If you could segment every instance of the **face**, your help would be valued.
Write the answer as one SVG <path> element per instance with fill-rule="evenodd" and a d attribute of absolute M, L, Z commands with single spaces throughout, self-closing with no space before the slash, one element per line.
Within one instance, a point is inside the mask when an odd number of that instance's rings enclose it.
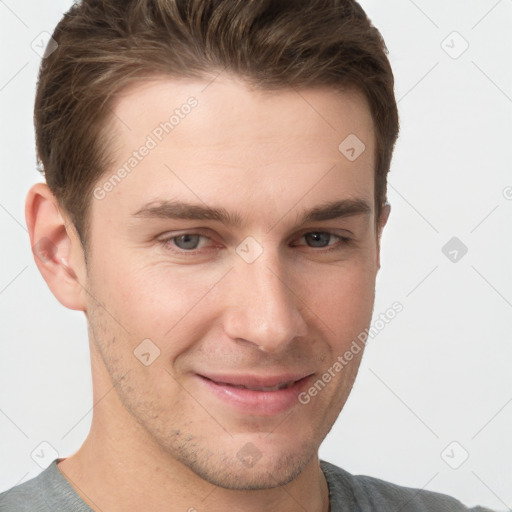
<path fill-rule="evenodd" d="M 290 482 L 311 461 L 346 401 L 357 372 L 362 350 L 340 369 L 335 364 L 371 321 L 376 273 L 379 265 L 374 202 L 374 134 L 371 116 L 364 98 L 357 93 L 318 89 L 257 92 L 235 78 L 217 78 L 213 83 L 167 79 L 146 83 L 126 91 L 115 104 L 111 134 L 115 139 L 113 167 L 98 181 L 91 207 L 91 230 L 87 272 L 88 314 L 92 349 L 97 355 L 92 378 L 104 372 L 116 385 L 119 415 L 128 414 L 143 447 L 144 437 L 208 482 L 230 489 L 265 489 Z M 355 151 L 339 145 L 349 136 Z M 362 151 L 353 135 L 366 145 Z"/>

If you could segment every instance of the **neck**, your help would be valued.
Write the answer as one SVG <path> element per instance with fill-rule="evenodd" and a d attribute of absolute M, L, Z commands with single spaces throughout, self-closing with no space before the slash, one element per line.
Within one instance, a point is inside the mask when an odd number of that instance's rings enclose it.
<path fill-rule="evenodd" d="M 246 512 L 267 511 L 294 512 L 299 508 L 314 512 L 329 512 L 328 486 L 320 467 L 318 457 L 313 458 L 296 479 L 284 486 L 271 489 L 243 491 L 220 488 L 204 480 L 170 456 L 157 453 L 153 447 L 137 450 L 134 444 L 129 445 L 122 436 L 111 435 L 107 432 L 100 433 L 92 429 L 89 436 L 76 454 L 59 462 L 57 467 L 91 509 L 113 512 L 128 510 L 151 510 L 157 512 L 169 512 L 169 510 L 223 512 L 227 510 L 238 510 Z"/>
<path fill-rule="evenodd" d="M 328 486 L 320 466 L 317 454 L 312 458 L 296 478 L 284 486 L 259 490 L 235 490 L 218 487 L 204 480 L 159 446 L 155 440 L 134 420 L 121 403 L 110 381 L 106 378 L 104 382 L 94 382 L 94 412 L 90 433 L 78 452 L 58 463 L 59 470 L 91 509 L 113 512 L 128 510 L 151 510 L 155 512 L 184 511 L 197 511 L 222 512 L 226 510 L 294 512 L 300 508 L 313 512 L 329 512 L 329 497 Z"/>

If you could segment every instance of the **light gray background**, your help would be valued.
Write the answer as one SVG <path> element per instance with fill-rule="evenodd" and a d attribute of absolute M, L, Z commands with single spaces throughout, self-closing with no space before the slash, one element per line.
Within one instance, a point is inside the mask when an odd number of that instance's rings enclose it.
<path fill-rule="evenodd" d="M 408 486 L 429 489 L 453 495 L 469 505 L 481 504 L 503 511 L 512 505 L 512 347 L 512 274 L 510 270 L 512 251 L 512 0 L 391 0 L 363 0 L 362 5 L 385 37 L 396 78 L 396 90 L 401 117 L 401 133 L 389 178 L 389 198 L 393 210 L 383 238 L 381 271 L 378 277 L 375 317 L 399 300 L 405 309 L 369 343 L 356 384 L 343 413 L 320 449 L 321 457 L 357 474 L 366 474 Z M 85 315 L 63 308 L 51 294 L 34 263 L 25 226 L 24 199 L 30 185 L 41 179 L 36 171 L 32 114 L 36 77 L 40 58 L 31 46 L 42 31 L 51 31 L 71 2 L 60 0 L 0 0 L 1 64 L 0 68 L 1 152 L 0 227 L 3 241 L 0 271 L 0 491 L 33 477 L 42 470 L 30 453 L 46 453 L 39 461 L 43 467 L 55 457 L 47 441 L 62 458 L 76 452 L 88 433 L 93 407 Z M 467 254 L 454 263 L 443 254 L 442 248 L 454 235 L 469 248 Z M 457 469 L 451 469 L 462 461 L 466 451 L 470 457 Z"/>

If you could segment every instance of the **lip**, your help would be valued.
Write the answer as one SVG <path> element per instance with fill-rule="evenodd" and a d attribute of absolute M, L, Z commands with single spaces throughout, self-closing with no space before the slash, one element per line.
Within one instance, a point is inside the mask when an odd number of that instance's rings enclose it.
<path fill-rule="evenodd" d="M 270 376 L 238 375 L 212 375 L 196 374 L 200 382 L 206 391 L 241 413 L 248 415 L 271 416 L 285 412 L 295 405 L 299 404 L 298 396 L 308 385 L 313 374 L 286 374 Z M 247 389 L 239 386 L 246 386 L 252 388 L 268 388 L 287 385 L 281 389 L 271 390 L 261 390 Z"/>

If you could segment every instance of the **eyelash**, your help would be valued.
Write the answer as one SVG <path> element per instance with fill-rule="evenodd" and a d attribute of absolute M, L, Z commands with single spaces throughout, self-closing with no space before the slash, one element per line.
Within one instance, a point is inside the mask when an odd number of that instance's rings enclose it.
<path fill-rule="evenodd" d="M 180 234 L 158 240 L 159 244 L 165 249 L 180 254 L 194 255 L 202 251 L 199 249 L 192 249 L 190 250 L 182 249 L 171 243 L 175 240 L 183 236 L 188 235 L 199 236 L 203 238 L 209 239 L 211 238 L 201 233 L 185 232 Z M 319 247 L 317 248 L 309 246 L 305 246 L 316 250 L 316 252 L 326 253 L 333 251 L 340 250 L 344 247 L 351 244 L 354 241 L 350 238 L 326 231 L 309 231 L 302 234 L 299 238 L 299 240 L 309 234 L 327 234 L 340 240 L 338 243 L 331 246 L 325 246 L 329 248 Z"/>

